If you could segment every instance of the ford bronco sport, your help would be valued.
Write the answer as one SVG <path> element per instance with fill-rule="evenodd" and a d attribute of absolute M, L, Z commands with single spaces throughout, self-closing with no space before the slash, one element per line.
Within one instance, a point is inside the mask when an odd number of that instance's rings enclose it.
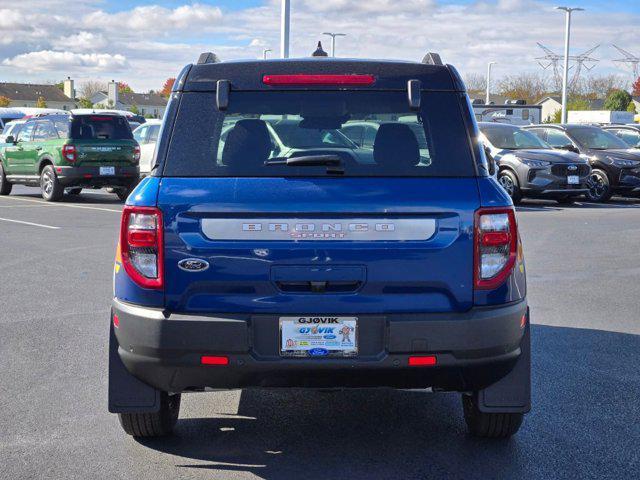
<path fill-rule="evenodd" d="M 136 188 L 124 207 L 115 265 L 109 360 L 109 410 L 117 414 L 126 433 L 139 437 L 169 434 L 176 423 L 182 393 L 218 389 L 294 387 L 323 388 L 387 387 L 461 392 L 464 416 L 472 435 L 507 438 L 516 432 L 530 406 L 530 346 L 524 260 L 512 201 L 491 175 L 464 85 L 457 71 L 430 53 L 422 63 L 324 59 L 217 62 L 213 54 L 203 54 L 197 64 L 186 66 L 175 83 L 156 150 L 156 168 Z M 379 123 L 370 157 L 330 140 L 332 132 L 363 121 Z M 283 121 L 300 130 L 297 138 L 325 138 L 283 153 L 270 136 L 271 126 Z M 411 124 L 421 124 L 429 153 L 424 156 Z M 220 136 L 231 125 L 221 150 Z"/>
<path fill-rule="evenodd" d="M 138 181 L 139 146 L 133 138 L 131 130 L 125 117 L 119 115 L 99 114 L 63 114 L 35 116 L 26 121 L 16 135 L 9 135 L 0 149 L 0 196 L 11 193 L 13 183 L 31 186 L 40 186 L 43 198 L 48 201 L 59 201 L 66 192 L 71 195 L 78 195 L 83 188 L 115 187 L 115 192 L 123 201 Z"/>

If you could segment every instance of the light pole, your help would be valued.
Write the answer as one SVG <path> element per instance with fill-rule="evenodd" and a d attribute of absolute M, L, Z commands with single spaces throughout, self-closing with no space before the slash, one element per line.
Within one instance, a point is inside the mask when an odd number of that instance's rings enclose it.
<path fill-rule="evenodd" d="M 562 92 L 562 100 L 561 123 L 567 123 L 568 85 L 569 56 L 570 44 L 570 37 L 571 15 L 572 11 L 583 11 L 583 8 L 575 8 L 563 6 L 559 6 L 555 9 L 566 12 L 565 41 L 563 75 Z"/>
<path fill-rule="evenodd" d="M 326 35 L 331 37 L 331 57 L 335 57 L 335 42 L 336 37 L 340 36 L 341 37 L 346 36 L 346 34 L 342 33 L 323 32 L 323 35 Z"/>
<path fill-rule="evenodd" d="M 494 65 L 498 62 L 489 62 L 487 65 L 486 89 L 485 105 L 489 105 L 490 103 L 490 91 L 491 73 L 491 69 L 492 65 Z"/>
<path fill-rule="evenodd" d="M 289 58 L 289 42 L 290 20 L 290 0 L 282 0 L 281 13 L 281 43 L 280 48 L 281 54 L 281 58 Z"/>
<path fill-rule="evenodd" d="M 264 49 L 263 50 L 263 59 L 266 60 L 267 58 L 267 54 L 272 51 L 272 49 L 266 48 Z"/>

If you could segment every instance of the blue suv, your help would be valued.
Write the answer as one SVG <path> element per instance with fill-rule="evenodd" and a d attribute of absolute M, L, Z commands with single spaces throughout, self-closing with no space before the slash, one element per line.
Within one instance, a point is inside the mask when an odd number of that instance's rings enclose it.
<path fill-rule="evenodd" d="M 176 80 L 159 137 L 152 172 L 130 195 L 123 211 L 114 277 L 109 366 L 109 411 L 118 414 L 125 432 L 139 438 L 169 434 L 177 422 L 181 393 L 218 389 L 298 387 L 319 388 L 383 387 L 461 392 L 466 423 L 473 435 L 498 438 L 514 435 L 530 407 L 530 343 L 524 260 L 512 201 L 494 178 L 478 138 L 478 130 L 463 82 L 455 69 L 430 53 L 422 63 L 315 58 L 290 60 L 219 62 L 213 54 L 202 54 L 197 64 L 186 66 Z M 374 141 L 367 152 L 341 132 L 364 122 L 377 124 Z M 289 149 L 273 139 L 286 126 Z"/>

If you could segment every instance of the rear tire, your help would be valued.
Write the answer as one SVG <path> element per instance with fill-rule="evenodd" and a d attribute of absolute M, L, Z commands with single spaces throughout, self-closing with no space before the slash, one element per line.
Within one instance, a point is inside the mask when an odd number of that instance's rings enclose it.
<path fill-rule="evenodd" d="M 13 185 L 9 183 L 7 179 L 1 162 L 0 163 L 0 195 L 8 195 L 11 193 Z"/>
<path fill-rule="evenodd" d="M 160 398 L 160 408 L 158 412 L 152 413 L 122 413 L 118 414 L 120 423 L 124 431 L 129 435 L 136 437 L 154 437 L 163 436 L 171 434 L 178 419 L 181 398 L 180 394 L 170 395 L 162 391 Z"/>
<path fill-rule="evenodd" d="M 498 181 L 503 188 L 511 198 L 514 204 L 519 204 L 522 198 L 522 194 L 517 176 L 510 170 L 501 170 L 498 175 Z"/>
<path fill-rule="evenodd" d="M 52 165 L 46 165 L 41 172 L 40 183 L 43 199 L 50 202 L 59 201 L 63 196 L 64 192 L 64 188 L 59 182 Z"/>
<path fill-rule="evenodd" d="M 481 412 L 475 404 L 473 400 L 472 396 L 464 394 L 462 398 L 464 417 L 469 431 L 471 435 L 482 438 L 504 439 L 508 438 L 517 433 L 522 423 L 524 415 L 521 413 L 491 413 Z"/>
<path fill-rule="evenodd" d="M 587 182 L 587 185 L 589 189 L 586 195 L 587 199 L 593 202 L 607 202 L 611 197 L 613 193 L 611 187 L 609 179 L 606 172 L 600 169 L 593 169 L 591 174 Z"/>

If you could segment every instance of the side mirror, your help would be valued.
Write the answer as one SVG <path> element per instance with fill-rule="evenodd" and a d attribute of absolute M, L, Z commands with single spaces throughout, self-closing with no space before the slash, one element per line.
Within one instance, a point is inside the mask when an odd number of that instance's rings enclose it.
<path fill-rule="evenodd" d="M 578 149 L 572 144 L 568 144 L 559 147 L 560 149 L 568 151 L 575 153 L 580 153 Z"/>
<path fill-rule="evenodd" d="M 8 135 L 5 139 L 5 143 L 9 143 L 14 144 L 16 143 L 16 141 L 13 135 Z"/>
<path fill-rule="evenodd" d="M 490 147 L 484 146 L 484 150 L 486 158 L 487 158 L 489 170 L 489 174 L 492 176 L 496 175 L 497 169 L 497 165 L 495 159 L 491 153 Z"/>

